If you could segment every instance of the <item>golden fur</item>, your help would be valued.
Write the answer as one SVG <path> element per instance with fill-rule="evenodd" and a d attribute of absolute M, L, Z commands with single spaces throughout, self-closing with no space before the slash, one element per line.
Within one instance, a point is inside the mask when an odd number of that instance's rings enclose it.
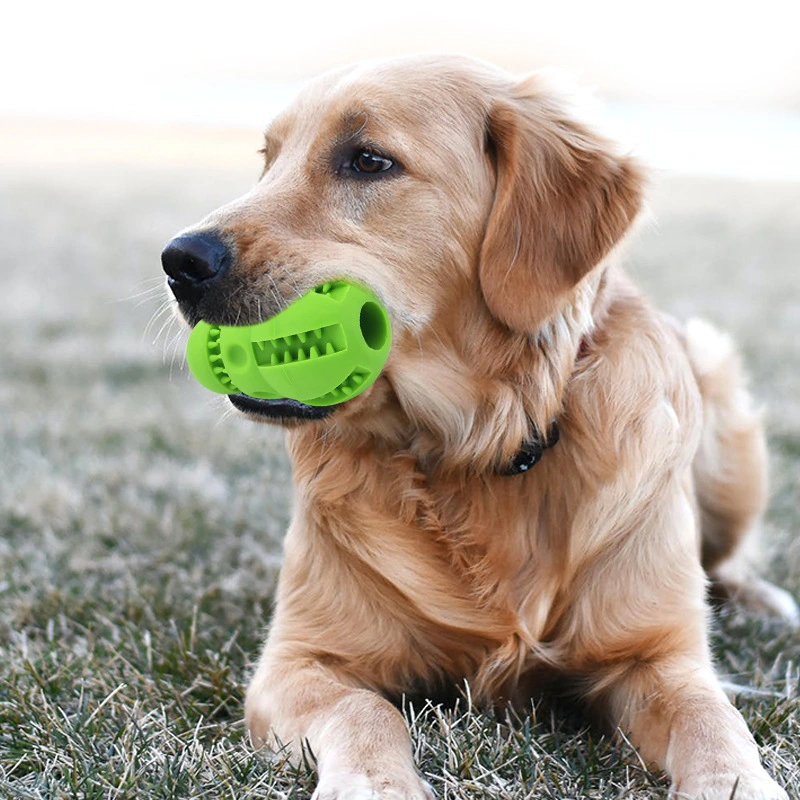
<path fill-rule="evenodd" d="M 226 318 L 263 319 L 322 281 L 339 278 L 363 281 L 381 296 L 393 319 L 393 350 L 384 373 L 371 389 L 320 421 L 286 423 L 297 494 L 269 638 L 247 694 L 246 718 L 254 742 L 308 743 L 319 761 L 319 798 L 424 798 L 431 794 L 414 769 L 407 729 L 387 697 L 469 681 L 481 702 L 525 701 L 539 674 L 559 672 L 630 737 L 647 761 L 670 773 L 674 792 L 716 800 L 766 798 L 787 797 L 762 769 L 754 739 L 717 684 L 707 645 L 706 567 L 723 588 L 762 610 L 795 615 L 789 595 L 750 577 L 741 564 L 739 546 L 765 506 L 765 450 L 760 420 L 751 408 L 731 342 L 703 322 L 682 327 L 655 311 L 619 269 L 615 250 L 640 211 L 644 179 L 638 165 L 571 115 L 537 75 L 520 81 L 481 62 L 452 57 L 417 57 L 338 70 L 311 84 L 267 132 L 264 176 L 250 194 L 216 211 L 192 230 L 214 230 L 234 244 L 237 290 L 227 299 Z M 355 179 L 336 170 L 335 153 L 350 141 L 387 153 L 403 167 L 392 175 Z M 527 475 L 498 475 L 533 428 L 544 432 L 556 417 L 562 438 Z"/>

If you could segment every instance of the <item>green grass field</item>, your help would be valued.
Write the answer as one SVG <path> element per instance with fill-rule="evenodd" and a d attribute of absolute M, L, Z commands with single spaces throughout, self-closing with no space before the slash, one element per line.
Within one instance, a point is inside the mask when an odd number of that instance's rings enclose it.
<path fill-rule="evenodd" d="M 159 249 L 176 230 L 246 189 L 259 172 L 255 154 L 249 163 L 169 166 L 144 158 L 138 164 L 86 160 L 73 166 L 0 166 L 0 274 L 3 280 L 0 332 L 5 349 L 0 401 L 0 798 L 306 798 L 315 784 L 310 768 L 255 756 L 248 748 L 242 722 L 243 689 L 268 619 L 292 493 L 280 431 L 228 415 L 226 404 L 192 382 L 183 365 L 183 333 L 163 314 L 154 318 L 163 297 Z M 661 305 L 681 316 L 702 314 L 736 334 L 748 359 L 755 394 L 765 403 L 771 443 L 773 494 L 764 529 L 767 574 L 800 596 L 798 481 L 800 461 L 800 186 L 728 183 L 657 178 L 652 205 L 657 224 L 646 227 L 631 247 L 630 267 Z M 544 709 L 511 720 L 474 712 L 465 701 L 453 710 L 427 706 L 406 709 L 422 770 L 441 798 L 665 798 L 664 777 L 647 773 L 634 753 L 574 713 Z M 721 675 L 742 687 L 737 700 L 761 744 L 768 766 L 796 798 L 800 776 L 800 634 L 724 609 L 713 639 Z"/>

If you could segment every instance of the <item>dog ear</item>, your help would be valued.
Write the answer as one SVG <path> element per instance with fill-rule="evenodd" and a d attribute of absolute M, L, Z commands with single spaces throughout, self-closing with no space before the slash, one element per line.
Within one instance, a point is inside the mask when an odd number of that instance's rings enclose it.
<path fill-rule="evenodd" d="M 533 333 L 567 301 L 572 289 L 604 258 L 631 225 L 641 206 L 643 175 L 632 159 L 616 155 L 610 143 L 573 119 L 542 88 L 536 75 L 521 82 L 509 96 L 496 99 L 489 114 L 487 142 L 496 162 L 496 189 L 480 255 L 479 275 L 482 292 L 492 315 L 513 329 Z"/>

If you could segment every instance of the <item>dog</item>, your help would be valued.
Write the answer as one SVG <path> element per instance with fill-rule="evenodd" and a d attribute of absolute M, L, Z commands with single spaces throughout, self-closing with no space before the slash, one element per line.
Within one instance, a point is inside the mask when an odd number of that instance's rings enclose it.
<path fill-rule="evenodd" d="M 654 309 L 620 269 L 620 249 L 642 208 L 645 179 L 641 166 L 576 117 L 540 74 L 521 78 L 461 56 L 417 56 L 340 68 L 311 83 L 265 133 L 263 176 L 251 191 L 178 235 L 161 254 L 170 287 L 187 323 L 250 324 L 264 320 L 319 284 L 341 278 L 364 284 L 379 296 L 390 314 L 394 344 L 384 371 L 369 390 L 343 404 L 324 407 L 230 395 L 232 405 L 253 419 L 285 426 L 297 493 L 268 639 L 246 694 L 245 717 L 254 744 L 312 750 L 318 762 L 318 800 L 434 797 L 414 766 L 408 730 L 392 699 L 469 681 L 473 696 L 486 705 L 527 702 L 541 675 L 557 673 L 638 748 L 643 760 L 670 775 L 672 796 L 726 800 L 786 800 L 787 794 L 764 772 L 754 738 L 718 683 L 708 649 L 708 581 L 752 608 L 797 621 L 797 607 L 787 593 L 749 574 L 741 548 L 766 504 L 765 437 L 730 339 L 701 320 L 682 325 Z"/>

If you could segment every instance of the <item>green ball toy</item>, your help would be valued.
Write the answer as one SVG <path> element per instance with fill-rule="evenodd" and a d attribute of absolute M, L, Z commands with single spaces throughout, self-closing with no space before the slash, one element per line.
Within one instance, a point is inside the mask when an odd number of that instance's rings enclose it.
<path fill-rule="evenodd" d="M 191 372 L 204 387 L 221 394 L 242 394 L 261 399 L 293 399 L 312 406 L 327 406 L 341 403 L 360 394 L 376 380 L 388 357 L 391 344 L 391 327 L 387 311 L 375 295 L 363 286 L 345 281 L 336 281 L 316 287 L 270 319 L 254 325 L 235 326 L 213 325 L 201 320 L 191 332 L 187 346 L 187 360 Z"/>

